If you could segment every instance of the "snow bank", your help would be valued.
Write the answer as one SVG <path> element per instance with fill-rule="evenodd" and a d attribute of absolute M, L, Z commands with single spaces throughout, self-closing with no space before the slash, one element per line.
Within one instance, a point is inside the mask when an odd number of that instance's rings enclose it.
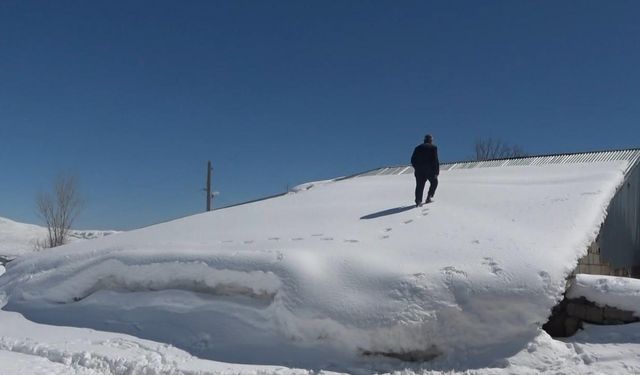
<path fill-rule="evenodd" d="M 280 197 L 203 214 L 87 242 L 76 243 L 9 263 L 6 273 L 0 279 L 0 291 L 7 294 L 6 310 L 18 311 L 38 322 L 81 326 L 123 332 L 175 345 L 199 356 L 229 362 L 278 364 L 296 367 L 345 369 L 345 363 L 357 362 L 358 369 L 376 362 L 376 354 L 413 358 L 484 365 L 517 353 L 539 335 L 539 329 L 565 291 L 565 280 L 596 235 L 605 215 L 605 208 L 621 181 L 625 162 L 454 170 L 442 172 L 435 203 L 419 208 L 412 208 L 414 176 L 371 176 L 324 183 Z"/>
<path fill-rule="evenodd" d="M 272 366 L 230 364 L 199 359 L 173 347 L 122 334 L 102 332 L 88 329 L 50 326 L 30 322 L 16 313 L 0 311 L 0 373 L 16 375 L 127 374 L 183 374 L 252 374 L 275 375 L 314 374 L 316 371 Z M 465 374 L 499 375 L 514 374 L 611 374 L 640 373 L 640 323 L 621 326 L 594 326 L 588 325 L 575 336 L 562 341 L 555 340 L 542 331 L 516 354 L 504 357 L 495 367 L 465 367 L 464 362 L 455 365 L 437 360 L 422 364 L 392 363 L 380 367 L 395 374 L 448 375 Z M 373 373 L 374 371 L 359 371 L 363 373 Z M 333 372 L 319 372 L 328 375 Z"/>
<path fill-rule="evenodd" d="M 40 226 L 16 222 L 9 219 L 0 217 L 0 256 L 4 256 L 11 259 L 35 251 L 38 242 L 45 238 L 47 234 L 46 228 Z M 69 237 L 70 241 L 74 241 L 88 239 L 93 239 L 116 233 L 116 231 L 82 230 L 72 230 Z"/>
<path fill-rule="evenodd" d="M 582 297 L 601 306 L 605 305 L 623 310 L 634 312 L 635 316 L 640 317 L 640 280 L 631 278 L 597 275 L 577 274 L 574 282 L 567 292 L 567 298 L 578 298 Z"/>
<path fill-rule="evenodd" d="M 170 346 L 125 335 L 75 328 L 49 326 L 33 323 L 16 313 L 0 312 L 0 374 L 92 374 L 96 375 L 113 374 L 142 374 L 146 375 L 165 374 L 197 375 L 214 374 L 278 374 L 282 375 L 309 374 L 309 371 L 269 366 L 254 366 L 229 364 L 198 359 L 185 352 Z"/>

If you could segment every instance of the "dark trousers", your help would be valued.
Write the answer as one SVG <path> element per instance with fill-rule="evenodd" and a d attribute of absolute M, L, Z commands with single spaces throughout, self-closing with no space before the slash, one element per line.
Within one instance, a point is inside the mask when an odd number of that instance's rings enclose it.
<path fill-rule="evenodd" d="M 429 181 L 430 185 L 428 192 L 428 199 L 434 196 L 436 189 L 438 185 L 438 179 L 436 175 L 419 172 L 416 171 L 414 174 L 416 180 L 415 197 L 415 202 L 418 204 L 422 202 L 424 189 L 427 180 Z"/>

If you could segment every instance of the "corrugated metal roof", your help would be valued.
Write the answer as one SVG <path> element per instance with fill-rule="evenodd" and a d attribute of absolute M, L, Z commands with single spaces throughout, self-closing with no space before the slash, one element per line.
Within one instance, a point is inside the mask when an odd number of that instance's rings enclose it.
<path fill-rule="evenodd" d="M 640 149 L 627 149 L 625 150 L 618 150 L 572 153 L 558 154 L 534 156 L 511 158 L 482 161 L 468 161 L 448 163 L 441 164 L 440 169 L 445 170 L 496 167 L 521 166 L 555 164 L 588 163 L 608 161 L 625 160 L 629 162 L 628 166 L 624 173 L 627 174 L 634 166 L 640 162 Z M 407 165 L 402 166 L 384 167 L 361 173 L 351 177 L 357 177 L 381 175 L 391 175 L 408 174 L 413 173 L 413 169 Z"/>

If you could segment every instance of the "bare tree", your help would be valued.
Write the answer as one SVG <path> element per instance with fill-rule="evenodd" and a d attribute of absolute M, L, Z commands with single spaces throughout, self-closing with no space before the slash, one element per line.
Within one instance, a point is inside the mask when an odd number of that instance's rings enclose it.
<path fill-rule="evenodd" d="M 42 192 L 38 194 L 37 201 L 37 210 L 40 217 L 45 223 L 48 235 L 43 246 L 49 248 L 59 246 L 67 242 L 70 229 L 75 219 L 82 209 L 83 203 L 79 193 L 77 180 L 76 176 L 59 175 L 55 180 L 53 188 L 53 192 Z"/>
<path fill-rule="evenodd" d="M 475 160 L 481 161 L 486 160 L 506 158 L 528 156 L 521 147 L 517 145 L 512 145 L 499 139 L 489 138 L 483 139 L 481 138 L 476 140 L 475 145 Z"/>

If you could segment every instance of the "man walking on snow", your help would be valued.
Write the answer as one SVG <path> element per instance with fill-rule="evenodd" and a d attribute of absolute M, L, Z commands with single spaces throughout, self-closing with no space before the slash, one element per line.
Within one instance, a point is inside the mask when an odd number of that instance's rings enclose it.
<path fill-rule="evenodd" d="M 428 179 L 430 185 L 425 203 L 431 203 L 438 184 L 439 166 L 437 147 L 433 143 L 433 138 L 431 134 L 427 134 L 424 139 L 424 143 L 419 145 L 415 148 L 411 158 L 411 164 L 414 169 L 414 175 L 416 180 L 415 197 L 416 206 L 421 206 L 425 184 Z"/>

